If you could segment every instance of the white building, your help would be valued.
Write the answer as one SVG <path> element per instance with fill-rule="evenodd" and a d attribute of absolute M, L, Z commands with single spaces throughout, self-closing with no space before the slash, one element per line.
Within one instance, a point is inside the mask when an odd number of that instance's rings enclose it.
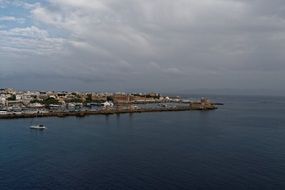
<path fill-rule="evenodd" d="M 107 107 L 113 107 L 114 106 L 113 102 L 108 101 L 110 102 L 107 101 L 101 104 L 106 108 Z"/>
<path fill-rule="evenodd" d="M 6 106 L 6 98 L 4 97 L 0 97 L 0 104 L 4 106 L 5 104 Z"/>

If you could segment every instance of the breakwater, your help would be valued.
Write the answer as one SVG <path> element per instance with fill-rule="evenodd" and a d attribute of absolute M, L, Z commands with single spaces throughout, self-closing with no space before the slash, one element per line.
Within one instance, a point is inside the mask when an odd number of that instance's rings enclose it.
<path fill-rule="evenodd" d="M 24 118 L 45 117 L 67 117 L 71 116 L 82 117 L 90 115 L 102 115 L 119 114 L 134 113 L 155 112 L 166 112 L 191 111 L 198 110 L 203 111 L 207 111 L 216 109 L 218 108 L 214 106 L 205 108 L 206 107 L 190 107 L 189 106 L 185 107 L 168 108 L 150 109 L 107 109 L 92 111 L 93 110 L 83 111 L 68 112 L 64 111 L 53 111 L 42 113 L 14 113 L 10 113 L 2 115 L 0 115 L 0 119 L 11 119 Z"/>

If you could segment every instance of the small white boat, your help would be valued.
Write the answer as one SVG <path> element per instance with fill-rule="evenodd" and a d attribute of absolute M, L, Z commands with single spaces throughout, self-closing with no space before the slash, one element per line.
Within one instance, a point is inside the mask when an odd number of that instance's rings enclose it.
<path fill-rule="evenodd" d="M 41 124 L 39 125 L 34 125 L 30 126 L 30 129 L 37 129 L 42 130 L 47 128 L 43 125 Z"/>
<path fill-rule="evenodd" d="M 33 119 L 31 123 L 30 129 L 41 130 L 47 129 L 46 128 L 43 124 L 33 125 L 32 126 L 33 121 Z M 36 117 L 37 119 L 39 112 L 38 110 Z"/>

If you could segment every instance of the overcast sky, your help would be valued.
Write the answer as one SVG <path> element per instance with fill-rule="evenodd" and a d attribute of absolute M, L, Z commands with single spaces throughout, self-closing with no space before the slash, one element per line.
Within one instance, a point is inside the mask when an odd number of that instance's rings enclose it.
<path fill-rule="evenodd" d="M 285 94 L 284 82 L 285 81 L 285 0 L 279 0 L 44 0 L 40 1 L 32 0 L 0 0 L 0 87 L 12 87 L 20 89 L 86 90 L 103 91 L 143 91 L 184 92 L 195 89 L 237 89 L 243 91 L 255 91 L 266 94 L 279 92 Z"/>

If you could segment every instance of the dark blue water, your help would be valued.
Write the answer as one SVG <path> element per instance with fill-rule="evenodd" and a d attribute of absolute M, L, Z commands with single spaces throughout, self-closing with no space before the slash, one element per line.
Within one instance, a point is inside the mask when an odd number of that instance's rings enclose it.
<path fill-rule="evenodd" d="M 71 189 L 189 189 L 259 189 L 285 189 L 285 98 L 257 97 L 221 97 L 217 96 L 213 98 L 226 104 L 216 111 L 206 112 L 195 111 L 189 112 L 146 113 L 130 115 L 94 116 L 82 118 L 43 118 L 38 120 L 47 126 L 48 130 L 42 132 L 29 130 L 31 119 L 7 120 L 0 120 L 0 190 L 13 189 L 21 190 L 44 189 L 58 190 Z"/>

